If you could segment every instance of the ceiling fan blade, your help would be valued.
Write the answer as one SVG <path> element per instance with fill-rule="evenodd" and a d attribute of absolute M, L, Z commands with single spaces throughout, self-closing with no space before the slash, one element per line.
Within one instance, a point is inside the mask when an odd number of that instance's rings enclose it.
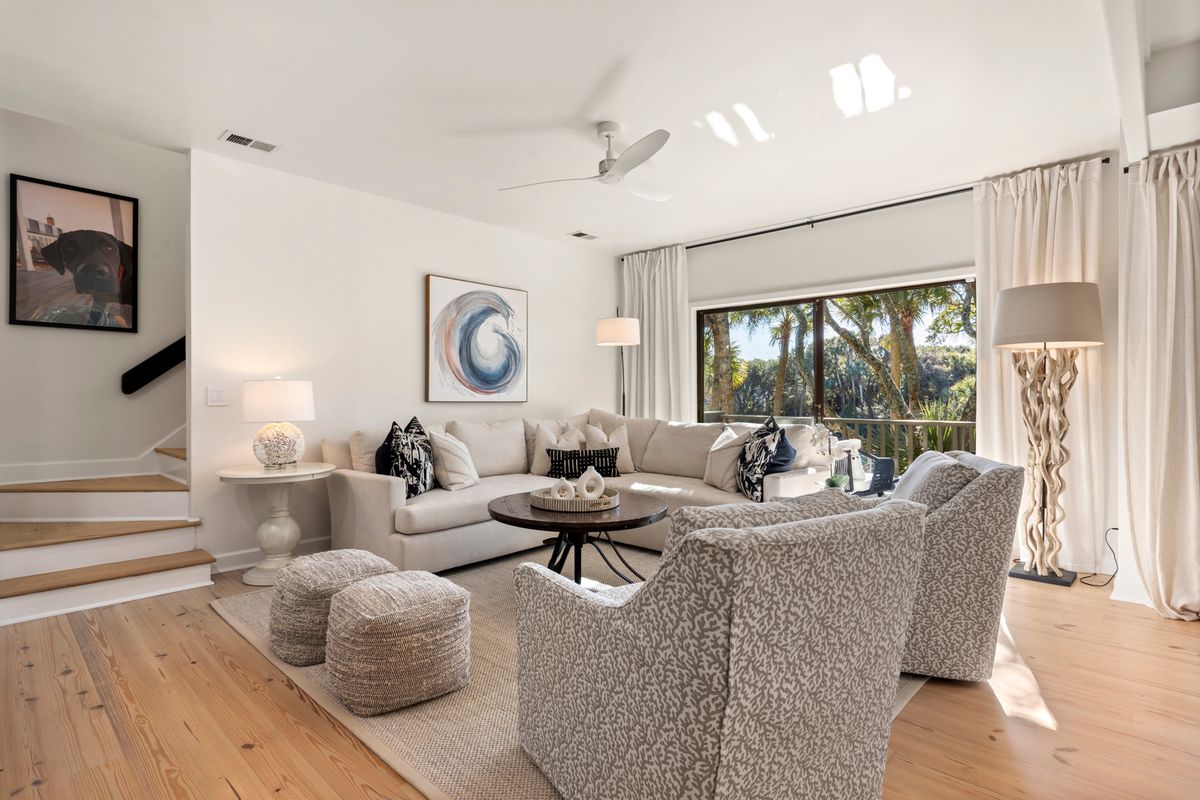
<path fill-rule="evenodd" d="M 656 202 L 665 202 L 671 199 L 671 194 L 658 188 L 642 182 L 635 179 L 625 178 L 615 185 L 636 196 L 643 199 Z"/>
<path fill-rule="evenodd" d="M 519 185 L 499 188 L 499 191 L 505 191 L 541 185 L 566 182 L 587 181 L 596 180 L 602 176 L 599 175 L 589 176 L 574 178 L 548 180 Z"/>
<path fill-rule="evenodd" d="M 671 135 L 665 130 L 659 129 L 643 137 L 622 152 L 605 177 L 619 179 L 655 155 L 666 143 Z"/>

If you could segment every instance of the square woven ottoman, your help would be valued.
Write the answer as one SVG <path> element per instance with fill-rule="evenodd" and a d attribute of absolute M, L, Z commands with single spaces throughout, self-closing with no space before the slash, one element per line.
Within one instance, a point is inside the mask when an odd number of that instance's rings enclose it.
<path fill-rule="evenodd" d="M 269 628 L 272 651 L 283 661 L 298 666 L 317 664 L 325 660 L 326 631 L 331 598 L 338 592 L 359 580 L 398 571 L 389 561 L 364 550 L 345 549 L 323 552 L 296 558 L 278 572 L 271 607 Z"/>
<path fill-rule="evenodd" d="M 445 579 L 423 571 L 404 571 L 359 581 L 336 594 L 331 601 L 326 650 L 326 666 L 334 694 L 346 707 L 359 716 L 372 716 L 409 706 L 464 687 L 470 679 L 470 643 L 469 592 Z"/>

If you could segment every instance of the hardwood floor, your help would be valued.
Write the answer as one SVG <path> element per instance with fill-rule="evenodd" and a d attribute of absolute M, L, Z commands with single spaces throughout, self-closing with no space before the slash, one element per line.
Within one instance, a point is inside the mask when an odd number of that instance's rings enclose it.
<path fill-rule="evenodd" d="M 391 798 L 417 800 L 420 795 L 279 672 L 207 607 L 211 598 L 252 590 L 233 573 L 215 576 L 216 586 L 0 628 L 0 798 Z M 905 709 L 892 730 L 884 796 L 890 800 L 944 798 L 1103 798 L 1177 800 L 1200 799 L 1200 625 L 1162 620 L 1148 609 L 1106 600 L 1107 590 L 1077 585 L 1069 590 L 1011 580 L 1005 610 L 1011 638 L 1003 643 L 992 682 L 972 685 L 931 680 Z"/>

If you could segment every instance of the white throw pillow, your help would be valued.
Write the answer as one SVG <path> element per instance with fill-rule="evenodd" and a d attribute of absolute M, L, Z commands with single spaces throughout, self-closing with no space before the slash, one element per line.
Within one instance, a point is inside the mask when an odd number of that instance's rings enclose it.
<path fill-rule="evenodd" d="M 375 457 L 376 451 L 388 435 L 389 429 L 379 429 L 377 430 L 356 430 L 350 436 L 348 441 L 353 471 L 376 473 Z"/>
<path fill-rule="evenodd" d="M 627 474 L 635 471 L 628 435 L 628 427 L 622 424 L 608 434 L 603 429 L 594 425 L 587 425 L 584 432 L 587 450 L 595 450 L 617 448 L 617 470 L 622 474 Z"/>
<path fill-rule="evenodd" d="M 744 444 L 751 435 L 751 431 L 739 432 L 727 426 L 714 443 L 709 452 L 703 479 L 706 483 L 724 491 L 735 493 L 739 491 L 737 484 L 737 474 L 738 458 Z"/>
<path fill-rule="evenodd" d="M 589 420 L 586 412 L 565 418 L 525 418 L 523 422 L 526 451 L 526 468 L 531 470 L 533 462 L 536 432 L 539 426 L 544 426 L 558 437 L 570 428 L 576 428 L 582 430 Z"/>
<path fill-rule="evenodd" d="M 527 467 L 523 421 L 518 418 L 503 421 L 474 423 L 454 421 L 447 424 L 445 431 L 466 445 L 479 477 L 526 473 Z"/>
<path fill-rule="evenodd" d="M 461 441 L 448 433 L 430 431 L 429 435 L 433 451 L 433 463 L 435 477 L 440 487 L 452 491 L 469 487 L 479 483 L 479 476 L 467 446 Z"/>
<path fill-rule="evenodd" d="M 599 427 L 606 432 L 610 433 L 623 424 L 627 427 L 632 460 L 636 472 L 646 470 L 642 463 L 650 439 L 661 423 L 658 419 L 628 417 L 592 408 L 588 414 L 587 423 Z"/>
<path fill-rule="evenodd" d="M 577 428 L 569 428 L 560 435 L 543 425 L 539 425 L 536 430 L 534 451 L 530 473 L 537 475 L 548 475 L 551 464 L 547 450 L 579 450 L 584 448 L 584 434 Z"/>

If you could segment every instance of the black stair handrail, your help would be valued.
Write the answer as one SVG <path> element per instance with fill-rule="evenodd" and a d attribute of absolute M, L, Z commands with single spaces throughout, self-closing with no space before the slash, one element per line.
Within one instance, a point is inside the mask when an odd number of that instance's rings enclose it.
<path fill-rule="evenodd" d="M 121 389 L 124 395 L 130 395 L 138 391 L 170 370 L 183 363 L 186 357 L 186 336 L 180 338 L 158 351 L 121 375 Z"/>

